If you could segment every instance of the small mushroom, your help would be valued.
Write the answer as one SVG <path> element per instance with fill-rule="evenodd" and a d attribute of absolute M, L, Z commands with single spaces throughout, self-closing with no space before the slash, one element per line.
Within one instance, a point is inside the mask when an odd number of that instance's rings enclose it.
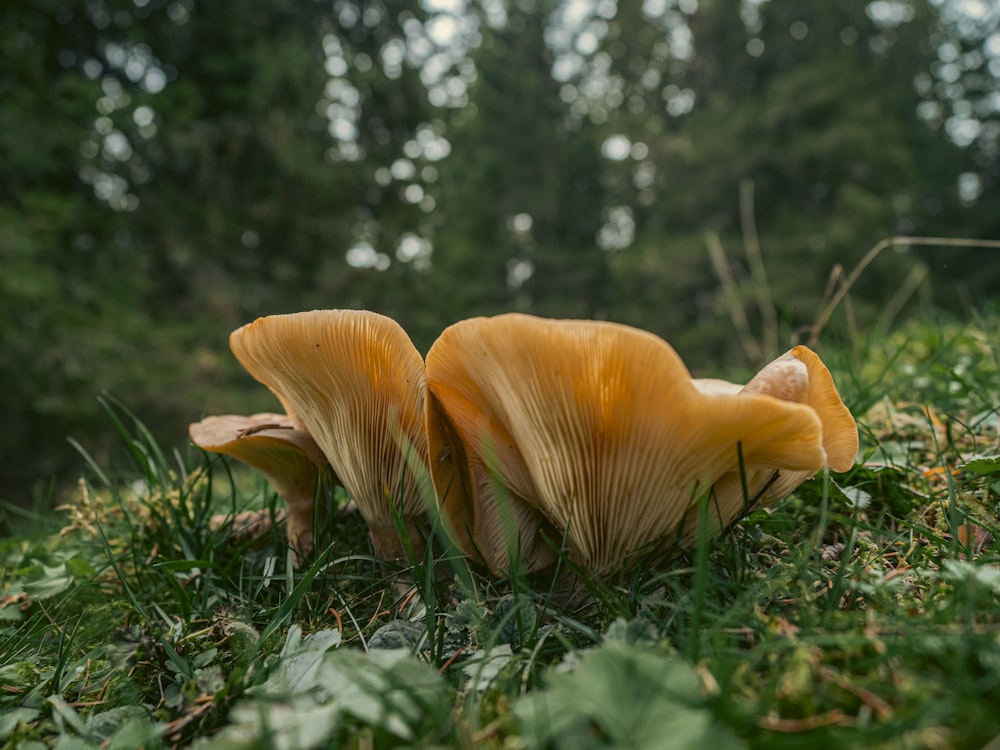
<path fill-rule="evenodd" d="M 823 444 L 829 468 L 833 471 L 842 472 L 849 470 L 854 464 L 859 446 L 857 425 L 850 411 L 843 402 L 830 373 L 817 354 L 807 347 L 799 345 L 764 367 L 747 385 L 743 390 L 748 393 L 761 393 L 808 405 L 817 413 L 823 426 Z M 782 383 L 789 381 L 788 372 L 795 372 L 796 389 L 790 393 Z"/>
<path fill-rule="evenodd" d="M 192 442 L 204 450 L 227 455 L 237 459 L 260 471 L 264 475 L 287 504 L 286 533 L 290 545 L 300 557 L 310 552 L 313 546 L 313 519 L 314 501 L 318 478 L 330 468 L 326 459 L 316 443 L 307 432 L 296 427 L 293 419 L 285 414 L 261 413 L 250 416 L 225 415 L 208 417 L 189 426 L 189 434 Z"/>
<path fill-rule="evenodd" d="M 711 514 L 718 525 L 723 526 L 756 506 L 762 506 L 787 496 L 803 482 L 825 466 L 836 472 L 847 471 L 853 466 L 859 443 L 855 420 L 841 399 L 829 371 L 815 352 L 804 346 L 796 346 L 764 367 L 744 387 L 718 379 L 696 379 L 693 384 L 702 394 L 714 396 L 762 395 L 807 406 L 816 413 L 822 426 L 822 444 L 825 460 L 823 464 L 800 471 L 784 470 L 777 466 L 749 468 L 745 463 L 742 476 L 738 471 L 723 477 L 716 483 L 710 503 Z M 688 543 L 694 538 L 697 520 L 691 518 L 683 535 Z"/>
<path fill-rule="evenodd" d="M 462 321 L 446 329 L 427 355 L 427 422 L 431 474 L 445 524 L 461 549 L 497 573 L 510 569 L 512 555 L 527 572 L 552 563 L 555 554 L 542 534 L 566 540 L 571 558 L 591 571 L 606 572 L 627 564 L 635 553 L 653 544 L 670 546 L 692 512 L 719 479 L 738 471 L 740 456 L 749 469 L 776 467 L 784 471 L 815 471 L 824 464 L 821 421 L 810 407 L 754 393 L 706 395 L 697 390 L 683 362 L 666 342 L 650 333 L 610 322 L 551 320 L 516 314 Z"/>
<path fill-rule="evenodd" d="M 298 418 L 307 432 L 313 437 L 368 524 L 375 553 L 383 559 L 398 560 L 405 557 L 404 546 L 396 530 L 397 517 L 417 550 L 421 549 L 426 520 L 420 480 L 426 476 L 427 452 L 424 426 L 425 374 L 422 358 L 402 328 L 392 319 L 365 310 L 319 310 L 263 317 L 234 331 L 229 339 L 233 353 L 252 376 L 272 390 Z"/>

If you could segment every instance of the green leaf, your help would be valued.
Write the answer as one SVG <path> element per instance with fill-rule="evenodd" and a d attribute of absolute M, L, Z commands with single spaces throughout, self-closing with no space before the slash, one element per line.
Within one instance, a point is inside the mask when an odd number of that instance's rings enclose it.
<path fill-rule="evenodd" d="M 660 640 L 657 634 L 656 629 L 648 620 L 641 618 L 626 620 L 621 617 L 612 622 L 605 633 L 604 638 L 606 644 L 616 643 L 621 645 L 656 646 Z"/>
<path fill-rule="evenodd" d="M 19 723 L 28 724 L 32 722 L 39 716 L 40 712 L 38 709 L 28 708 L 16 708 L 9 709 L 0 714 L 0 739 L 4 739 L 10 735 L 15 729 Z"/>
<path fill-rule="evenodd" d="M 76 732 L 81 735 L 87 735 L 88 731 L 84 723 L 77 713 L 61 696 L 55 695 L 51 695 L 46 700 L 51 704 L 55 716 L 62 719 L 64 723 L 70 727 Z"/>
<path fill-rule="evenodd" d="M 280 653 L 277 667 L 262 686 L 257 689 L 266 694 L 283 695 L 292 695 L 306 693 L 317 687 L 317 678 L 325 654 L 331 649 L 340 645 L 341 639 L 340 633 L 335 630 L 318 631 L 304 638 L 301 629 L 298 625 L 293 625 L 289 629 L 285 644 Z"/>
<path fill-rule="evenodd" d="M 462 671 L 468 680 L 467 689 L 473 691 L 481 693 L 486 691 L 501 674 L 505 668 L 510 664 L 513 657 L 511 646 L 505 643 L 487 650 L 481 649 L 471 654 L 467 660 L 462 663 Z"/>
<path fill-rule="evenodd" d="M 416 736 L 415 730 L 435 708 L 447 715 L 451 704 L 443 680 L 437 672 L 427 665 L 416 660 L 408 650 L 382 650 L 365 653 L 344 650 L 328 654 L 321 671 L 321 682 L 343 712 L 373 727 L 406 740 L 413 740 Z"/>
<path fill-rule="evenodd" d="M 423 623 L 397 619 L 389 622 L 378 629 L 369 639 L 367 644 L 369 650 L 388 649 L 408 649 L 412 651 L 425 639 L 427 630 Z"/>
<path fill-rule="evenodd" d="M 96 574 L 95 568 L 85 559 L 77 555 L 66 560 L 65 564 L 68 572 L 78 579 L 88 578 Z"/>
<path fill-rule="evenodd" d="M 35 665 L 31 662 L 25 661 L 19 661 L 6 664 L 0 666 L 0 683 L 12 690 L 16 690 L 20 691 L 29 688 L 36 683 L 37 677 Z"/>
<path fill-rule="evenodd" d="M 510 644 L 512 648 L 519 648 L 537 628 L 537 613 L 534 605 L 529 597 L 521 595 L 516 597 L 509 594 L 500 598 L 494 606 L 494 618 L 501 624 L 497 635 L 500 642 Z"/>
<path fill-rule="evenodd" d="M 275 748 L 310 748 L 330 745 L 348 719 L 361 723 L 378 733 L 410 743 L 433 729 L 447 726 L 452 708 L 451 697 L 443 680 L 437 672 L 411 655 L 408 649 L 363 652 L 338 648 L 341 635 L 336 631 L 319 631 L 304 638 L 298 626 L 292 626 L 278 660 L 265 683 L 249 691 L 253 699 L 238 704 L 231 714 L 231 725 L 216 738 L 213 747 L 253 747 L 263 736 Z"/>
<path fill-rule="evenodd" d="M 133 748 L 148 745 L 162 734 L 162 728 L 151 721 L 148 710 L 141 706 L 131 705 L 117 707 L 91 715 L 86 720 L 86 727 L 91 735 L 109 748 Z"/>
<path fill-rule="evenodd" d="M 55 745 L 54 750 L 100 750 L 100 746 L 94 743 L 89 742 L 78 736 L 74 735 L 62 734 Z M 33 743 L 30 744 L 26 743 L 19 746 L 18 750 L 36 750 Z M 45 748 L 44 744 L 38 742 L 39 746 L 38 750 Z"/>
<path fill-rule="evenodd" d="M 985 456 L 976 458 L 959 465 L 957 468 L 961 471 L 984 475 L 1000 474 L 1000 456 Z"/>
<path fill-rule="evenodd" d="M 196 655 L 192 660 L 192 666 L 197 669 L 205 667 L 209 665 L 214 661 L 218 654 L 218 648 L 211 648 Z"/>
<path fill-rule="evenodd" d="M 131 750 L 135 748 L 143 748 L 158 747 L 160 738 L 165 730 L 165 726 L 156 724 L 145 718 L 135 717 L 125 722 L 119 730 L 115 732 L 108 744 L 101 746 L 111 750 Z"/>
<path fill-rule="evenodd" d="M 58 595 L 64 592 L 73 584 L 74 578 L 72 573 L 68 569 L 64 562 L 54 566 L 48 566 L 36 560 L 33 564 L 28 574 L 28 580 L 24 581 L 21 589 L 33 599 L 47 599 Z"/>
<path fill-rule="evenodd" d="M 0 606 L 0 623 L 15 623 L 23 621 L 24 617 L 24 613 L 20 610 L 18 606 L 12 605 L 7 606 Z"/>
<path fill-rule="evenodd" d="M 690 749 L 723 750 L 743 747 L 742 743 L 725 728 L 714 722 L 701 697 L 701 683 L 694 669 L 687 663 L 659 653 L 620 643 L 613 643 L 586 651 L 565 662 L 562 669 L 571 668 L 568 672 L 557 669 L 549 675 L 547 688 L 521 698 L 513 708 L 529 747 L 599 748 L 604 747 L 631 747 L 654 748 L 682 747 Z"/>
<path fill-rule="evenodd" d="M 938 577 L 943 580 L 953 583 L 980 587 L 990 590 L 995 594 L 1000 594 L 1000 569 L 986 565 L 978 565 L 968 561 L 952 559 L 946 559 L 942 561 L 940 572 L 929 571 L 928 575 Z"/>
<path fill-rule="evenodd" d="M 842 486 L 832 480 L 828 486 L 830 496 L 845 503 L 849 507 L 862 510 L 868 507 L 871 503 L 872 498 L 871 494 L 855 486 Z"/>

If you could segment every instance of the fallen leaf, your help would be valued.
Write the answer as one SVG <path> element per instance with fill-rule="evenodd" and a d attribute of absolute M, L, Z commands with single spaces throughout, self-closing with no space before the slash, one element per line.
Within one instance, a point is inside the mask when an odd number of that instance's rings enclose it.
<path fill-rule="evenodd" d="M 979 554 L 988 545 L 992 543 L 993 539 L 992 535 L 988 530 L 981 526 L 974 524 L 963 524 L 958 527 L 957 532 L 957 537 L 960 544 L 965 550 L 970 550 L 972 554 Z M 959 552 L 960 559 L 966 559 L 966 552 Z"/>

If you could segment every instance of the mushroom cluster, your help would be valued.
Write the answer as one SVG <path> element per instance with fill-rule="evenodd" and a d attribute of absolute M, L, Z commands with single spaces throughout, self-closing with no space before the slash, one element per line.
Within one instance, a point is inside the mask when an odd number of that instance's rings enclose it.
<path fill-rule="evenodd" d="M 715 529 L 724 528 L 752 508 L 782 498 L 823 467 L 842 472 L 852 467 L 858 446 L 857 428 L 826 367 L 812 351 L 800 345 L 766 366 L 746 385 L 693 377 L 668 343 L 648 332 L 610 322 L 545 319 L 517 313 L 465 320 L 446 328 L 423 360 L 403 330 L 391 319 L 366 311 L 327 310 L 265 317 L 235 331 L 229 342 L 240 363 L 283 402 L 287 415 L 257 415 L 244 424 L 233 418 L 210 418 L 190 428 L 194 443 L 238 457 L 263 471 L 289 503 L 289 539 L 301 549 L 312 530 L 302 512 L 309 471 L 333 473 L 354 499 L 370 527 L 374 551 L 382 558 L 401 559 L 404 548 L 398 530 L 419 544 L 427 524 L 425 496 L 432 495 L 446 531 L 461 551 L 497 575 L 512 570 L 537 571 L 555 562 L 561 544 L 578 566 L 601 574 L 620 569 L 650 548 L 667 551 L 692 542 L 703 503 Z M 268 443 L 278 457 L 262 464 L 249 439 L 277 441 L 295 435 L 295 443 Z M 205 440 L 213 419 L 225 419 L 217 431 L 236 438 Z"/>

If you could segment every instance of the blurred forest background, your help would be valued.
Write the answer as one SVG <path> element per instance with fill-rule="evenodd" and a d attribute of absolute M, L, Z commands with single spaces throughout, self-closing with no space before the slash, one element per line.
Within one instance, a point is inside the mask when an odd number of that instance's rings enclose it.
<path fill-rule="evenodd" d="M 73 436 L 99 457 L 115 439 L 96 397 L 107 390 L 122 400 L 169 446 L 186 444 L 186 424 L 206 414 L 277 409 L 279 404 L 241 370 L 227 349 L 229 331 L 264 314 L 333 307 L 367 307 L 397 318 L 424 352 L 443 327 L 460 318 L 514 309 L 552 316 L 613 319 L 653 330 L 668 339 L 696 372 L 709 374 L 753 364 L 816 319 L 834 267 L 851 268 L 878 241 L 893 234 L 1000 238 L 1000 5 L 991 0 L 416 0 L 11 0 L 0 5 L 0 337 L 2 499 L 16 501 L 57 492 L 83 465 L 66 438 Z M 1000 287 L 1000 252 L 978 249 L 907 247 L 882 252 L 851 291 L 851 312 L 858 327 L 906 304 L 970 313 Z M 743 297 L 757 351 L 734 333 L 730 306 Z M 774 341 L 770 308 L 755 301 L 763 292 L 773 299 L 781 342 Z M 846 327 L 839 311 L 830 334 Z"/>

